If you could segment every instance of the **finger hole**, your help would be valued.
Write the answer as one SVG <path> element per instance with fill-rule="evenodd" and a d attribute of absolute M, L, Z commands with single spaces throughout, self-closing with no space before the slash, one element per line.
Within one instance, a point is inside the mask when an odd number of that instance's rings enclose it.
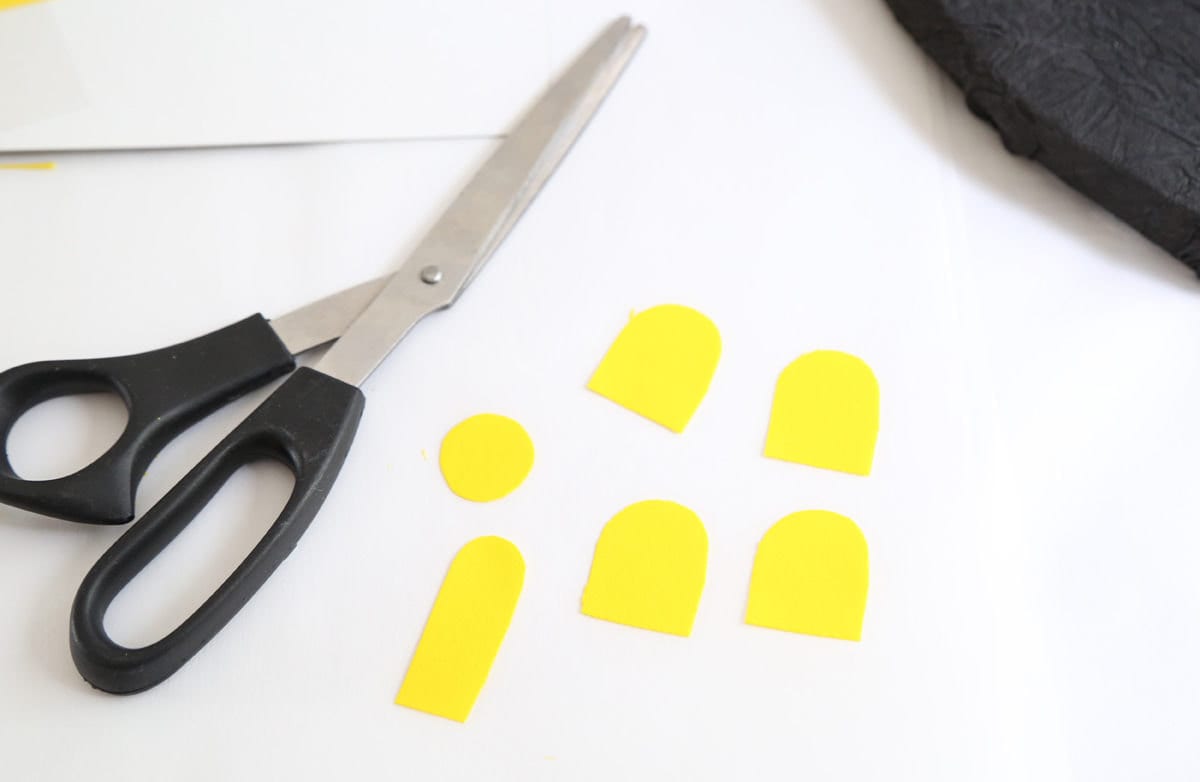
<path fill-rule="evenodd" d="M 279 462 L 266 460 L 249 463 L 235 471 L 197 515 L 114 599 L 104 619 L 105 628 L 115 642 L 131 648 L 146 646 L 166 636 L 196 610 L 233 572 L 266 533 L 285 507 L 295 484 L 293 473 Z"/>
<path fill-rule="evenodd" d="M 12 427 L 5 445 L 10 465 L 16 474 L 27 480 L 50 480 L 72 474 L 92 463 L 112 447 L 124 431 L 130 415 L 123 400 L 115 392 L 99 392 L 59 397 L 40 403 L 23 414 Z"/>

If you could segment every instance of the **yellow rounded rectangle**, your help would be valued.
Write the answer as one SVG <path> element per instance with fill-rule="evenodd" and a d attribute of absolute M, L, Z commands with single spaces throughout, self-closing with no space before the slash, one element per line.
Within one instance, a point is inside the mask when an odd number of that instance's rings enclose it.
<path fill-rule="evenodd" d="M 859 358 L 843 352 L 824 350 L 810 353 L 797 359 L 782 372 L 777 382 L 765 450 L 768 457 L 831 470 L 866 476 L 871 472 L 880 420 L 880 395 L 877 381 L 870 367 Z"/>
<path fill-rule="evenodd" d="M 677 433 L 684 430 L 709 389 L 721 352 L 721 338 L 716 326 L 702 313 L 682 305 L 660 305 L 634 315 L 616 339 L 589 382 L 588 388 L 612 401 Z"/>
<path fill-rule="evenodd" d="M 591 571 L 582 599 L 582 611 L 585 615 L 635 627 L 682 636 L 690 635 L 706 579 L 708 544 L 707 534 L 700 519 L 689 509 L 670 501 L 652 500 L 634 504 L 621 511 L 607 523 L 597 544 Z"/>
<path fill-rule="evenodd" d="M 745 622 L 749 624 L 797 633 L 856 641 L 860 640 L 868 590 L 869 570 L 867 542 L 860 528 L 850 518 L 828 511 L 814 510 L 791 514 L 774 525 L 762 538 L 756 554 Z"/>

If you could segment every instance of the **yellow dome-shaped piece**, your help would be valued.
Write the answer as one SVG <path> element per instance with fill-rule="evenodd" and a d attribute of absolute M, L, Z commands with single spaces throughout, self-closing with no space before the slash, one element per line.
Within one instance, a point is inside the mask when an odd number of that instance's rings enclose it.
<path fill-rule="evenodd" d="M 461 722 L 466 721 L 483 686 L 509 626 L 523 585 L 525 566 L 520 551 L 510 542 L 498 536 L 475 538 L 460 549 L 449 569 L 395 702 L 400 705 Z"/>
<path fill-rule="evenodd" d="M 864 476 L 871 472 L 879 426 L 880 393 L 877 381 L 870 367 L 858 357 L 836 351 L 817 351 L 799 357 L 781 373 L 776 387 L 765 451 L 767 457 Z"/>
<path fill-rule="evenodd" d="M 588 384 L 589 389 L 677 433 L 684 430 L 707 392 L 721 353 L 720 334 L 712 321 L 696 310 L 681 305 L 661 305 L 634 315 L 620 333 Z"/>
<path fill-rule="evenodd" d="M 748 624 L 797 633 L 856 641 L 860 640 L 868 590 L 869 570 L 867 542 L 858 526 L 850 519 L 833 512 L 815 510 L 791 514 L 774 525 L 761 540 L 755 559 L 746 618 Z"/>
<path fill-rule="evenodd" d="M 706 578 L 708 539 L 702 521 L 689 509 L 669 501 L 651 500 L 637 503 L 624 509 L 607 523 L 597 544 L 590 575 L 582 600 L 582 612 L 586 615 L 621 624 L 682 636 L 690 635 Z"/>
<path fill-rule="evenodd" d="M 439 457 L 440 467 L 449 488 L 460 497 L 477 502 L 486 502 L 502 498 L 517 488 L 529 473 L 534 462 L 534 446 L 525 429 L 515 420 L 497 414 L 479 414 L 466 419 L 450 430 L 443 440 Z"/>

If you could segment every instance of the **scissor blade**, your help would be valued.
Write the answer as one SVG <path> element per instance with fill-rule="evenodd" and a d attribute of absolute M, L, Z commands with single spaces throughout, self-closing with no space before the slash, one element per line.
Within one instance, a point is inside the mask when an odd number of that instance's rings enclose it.
<path fill-rule="evenodd" d="M 296 355 L 339 338 L 377 296 L 392 277 L 387 275 L 335 293 L 271 320 L 270 325 L 290 353 Z"/>
<path fill-rule="evenodd" d="M 397 272 L 315 368 L 355 386 L 361 383 L 420 319 L 431 312 L 451 306 L 515 224 L 608 94 L 643 38 L 646 30 L 623 18 L 611 24 L 530 109 L 417 246 Z"/>

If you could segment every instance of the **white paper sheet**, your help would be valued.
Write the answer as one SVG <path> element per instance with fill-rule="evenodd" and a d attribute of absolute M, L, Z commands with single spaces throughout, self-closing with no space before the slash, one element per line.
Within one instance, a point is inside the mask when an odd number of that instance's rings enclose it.
<path fill-rule="evenodd" d="M 520 41 L 562 63 L 611 16 L 630 10 L 651 29 L 643 50 L 539 199 L 455 309 L 425 321 L 366 384 L 367 414 L 337 486 L 296 552 L 224 632 L 163 686 L 122 701 L 89 690 L 67 655 L 66 619 L 77 582 L 120 530 L 77 527 L 0 507 L 0 687 L 10 719 L 0 734 L 0 776 L 111 779 L 752 779 L 939 780 L 1194 779 L 1198 580 L 1189 490 L 1200 432 L 1194 401 L 1198 308 L 1191 274 L 1039 170 L 1011 158 L 876 3 L 829 0 L 727 4 L 595 1 L 552 7 L 548 33 Z M 1 364 L 156 348 L 260 311 L 270 316 L 391 268 L 491 147 L 487 141 L 58 156 L 55 172 L 0 171 Z M 391 705 L 453 551 L 478 534 L 504 534 L 523 550 L 529 573 L 513 625 L 470 722 L 457 725 Z M 711 536 L 708 581 L 692 639 L 670 638 L 583 618 L 578 603 L 601 526 L 625 504 L 653 497 L 677 500 L 699 512 Z M 871 547 L 872 579 L 862 643 L 853 644 L 762 630 L 741 623 L 755 544 L 774 520 L 806 507 L 842 511 L 862 525 Z M 882 381 L 883 419 L 875 472 L 865 480 L 762 458 L 773 381 L 788 360 L 817 347 L 848 350 L 867 358 Z M 584 390 L 588 376 L 631 310 L 669 301 L 697 306 L 721 327 L 725 351 L 710 392 L 685 435 L 674 436 Z M 251 546 L 288 490 L 277 469 L 241 474 L 115 605 L 108 626 L 124 642 L 151 641 L 184 615 Z M 436 471 L 437 443 L 454 422 L 486 410 L 521 420 L 539 449 L 529 481 L 503 502 L 475 506 L 451 495 Z M 63 402 L 34 412 L 16 434 L 15 453 L 32 470 L 62 467 L 121 423 L 112 407 Z M 199 424 L 152 463 L 137 500 L 144 510 L 264 396 L 262 391 Z M 536 73 L 498 113 L 501 125 L 541 86 Z"/>
<path fill-rule="evenodd" d="M 81 108 L 85 105 L 84 91 L 71 54 L 52 10 L 44 4 L 0 12 L 0 97 L 0 134 Z"/>
<path fill-rule="evenodd" d="M 528 0 L 492 4 L 483 0 L 290 2 L 285 0 L 54 0 L 0 12 L 0 87 L 6 87 L 0 115 L 0 150 L 186 146 L 313 141 L 341 139 L 489 135 L 504 131 L 514 105 L 520 105 L 557 65 L 549 60 L 544 4 Z M 46 99 L 60 102 L 64 91 L 74 99 L 69 113 L 45 111 Z M 78 79 L 82 95 L 66 92 L 71 74 Z M 19 73 L 20 93 L 7 89 Z M 10 95 L 24 96 L 15 106 Z"/>

